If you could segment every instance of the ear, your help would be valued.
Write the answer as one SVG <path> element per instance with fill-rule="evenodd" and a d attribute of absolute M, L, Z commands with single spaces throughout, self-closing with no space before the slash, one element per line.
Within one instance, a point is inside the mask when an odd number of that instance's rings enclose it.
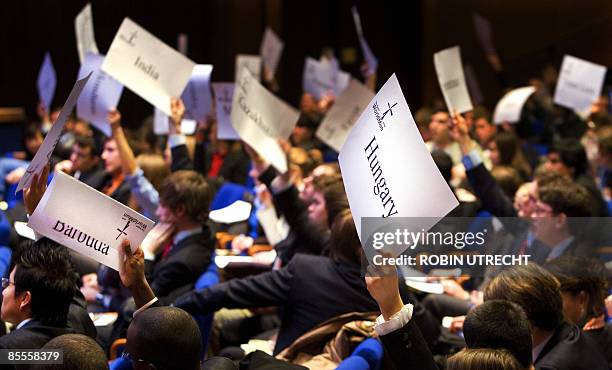
<path fill-rule="evenodd" d="M 20 307 L 19 307 L 21 311 L 30 310 L 30 308 L 32 296 L 30 291 L 24 291 L 26 292 L 22 292 L 20 299 Z"/>
<path fill-rule="evenodd" d="M 186 215 L 186 210 L 184 205 L 181 205 L 174 209 L 173 212 L 176 218 L 181 218 Z"/>
<path fill-rule="evenodd" d="M 577 297 L 578 301 L 580 304 L 585 306 L 585 308 L 588 304 L 590 299 L 590 294 L 585 291 L 580 291 L 576 297 Z"/>
<path fill-rule="evenodd" d="M 561 213 L 557 215 L 556 219 L 555 226 L 557 229 L 561 229 L 567 227 L 567 215 L 563 213 Z"/>

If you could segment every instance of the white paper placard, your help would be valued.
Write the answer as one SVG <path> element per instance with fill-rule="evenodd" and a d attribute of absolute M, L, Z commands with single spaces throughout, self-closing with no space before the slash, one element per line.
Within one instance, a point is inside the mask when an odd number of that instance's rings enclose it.
<path fill-rule="evenodd" d="M 93 18 L 91 4 L 87 2 L 87 4 L 76 17 L 74 22 L 78 53 L 80 62 L 83 63 L 87 53 L 90 52 L 94 54 L 99 54 L 95 39 L 94 33 Z"/>
<path fill-rule="evenodd" d="M 361 217 L 419 217 L 412 222 L 415 231 L 428 230 L 459 204 L 457 200 L 435 164 L 419 132 L 406 102 L 394 73 L 370 103 L 355 124 L 343 146 L 339 155 L 339 161 L 346 191 L 358 234 L 363 244 L 368 236 L 361 234 Z M 406 247 L 401 245 L 388 251 L 397 257 Z"/>
<path fill-rule="evenodd" d="M 242 200 L 238 200 L 230 205 L 220 209 L 210 211 L 209 218 L 213 221 L 218 223 L 227 224 L 246 221 L 249 217 L 252 209 L 252 204 L 248 202 Z"/>
<path fill-rule="evenodd" d="M 460 51 L 459 47 L 455 46 L 438 52 L 434 54 L 434 63 L 438 79 L 447 107 L 451 113 L 455 111 L 462 113 L 469 111 L 473 109 L 469 94 L 467 88 L 461 60 Z"/>
<path fill-rule="evenodd" d="M 562 65 L 554 96 L 554 103 L 574 110 L 578 112 L 588 112 L 592 103 L 597 100 L 601 92 L 607 69 L 605 66 L 600 65 L 565 54 Z"/>
<path fill-rule="evenodd" d="M 523 106 L 529 97 L 535 92 L 535 88 L 531 86 L 518 88 L 505 94 L 495 107 L 493 118 L 493 122 L 496 124 L 501 124 L 505 122 L 514 123 L 519 121 Z"/>
<path fill-rule="evenodd" d="M 187 119 L 198 121 L 202 121 L 206 120 L 207 116 L 210 112 L 212 108 L 212 96 L 210 82 L 213 67 L 212 65 L 198 64 L 194 68 L 190 79 L 182 95 L 182 99 L 184 103 L 186 111 L 184 116 Z"/>
<path fill-rule="evenodd" d="M 261 81 L 261 66 L 262 60 L 260 56 L 256 55 L 245 55 L 241 54 L 236 56 L 235 63 L 235 82 L 239 81 L 239 75 L 242 69 L 243 68 L 247 68 L 251 74 L 257 81 Z"/>
<path fill-rule="evenodd" d="M 350 75 L 338 68 L 337 64 L 329 61 L 318 61 L 312 58 L 306 57 L 303 75 L 303 90 L 312 95 L 318 100 L 330 92 L 335 96 L 339 96 L 349 84 L 350 80 Z"/>
<path fill-rule="evenodd" d="M 153 130 L 156 135 L 169 135 L 169 124 L 170 126 L 169 117 L 165 113 L 158 109 L 154 107 L 154 115 Z M 197 127 L 197 123 L 195 120 L 183 119 L 181 122 L 181 133 L 187 135 L 193 135 Z"/>
<path fill-rule="evenodd" d="M 217 129 L 217 138 L 223 140 L 239 140 L 240 138 L 238 134 L 233 127 L 231 121 L 232 102 L 234 93 L 234 86 L 236 85 L 232 82 L 222 82 L 218 83 L 212 83 L 212 87 L 214 92 L 216 107 Z"/>
<path fill-rule="evenodd" d="M 283 240 L 287 238 L 290 228 L 284 218 L 279 218 L 276 213 L 274 207 L 262 207 L 257 210 L 256 216 L 265 233 L 266 238 L 271 245 L 274 246 Z"/>
<path fill-rule="evenodd" d="M 329 111 L 326 115 L 316 131 L 315 136 L 336 151 L 339 152 L 351 130 L 355 122 L 372 99 L 375 94 L 365 86 L 355 79 L 351 79 L 349 84 L 342 94 L 338 97 Z"/>
<path fill-rule="evenodd" d="M 37 86 L 39 98 L 44 106 L 47 113 L 51 113 L 51 107 L 56 88 L 57 82 L 56 73 L 49 52 L 46 52 L 37 79 Z"/>
<path fill-rule="evenodd" d="M 28 226 L 38 233 L 101 263 L 116 270 L 119 266 L 118 249 L 124 239 L 128 239 L 133 251 L 137 248 L 153 226 L 154 222 L 115 200 L 62 172 L 55 172 L 53 179 L 33 214 L 29 217 Z"/>
<path fill-rule="evenodd" d="M 109 49 L 101 69 L 116 79 L 138 95 L 170 116 L 170 99 L 180 97 L 191 76 L 195 63 L 167 45 L 130 19 L 125 17 Z"/>
<path fill-rule="evenodd" d="M 75 105 L 80 94 L 92 73 L 90 72 L 87 76 L 75 82 L 73 87 L 56 120 L 47 134 L 43 142 L 30 163 L 23 176 L 19 182 L 16 191 L 17 192 L 30 185 L 34 174 L 41 174 L 45 166 L 47 166 L 50 158 L 61 136 L 65 124 Z"/>
<path fill-rule="evenodd" d="M 103 72 L 100 68 L 104 60 L 104 56 L 98 54 L 88 53 L 81 65 L 78 76 L 82 78 L 92 71 L 91 82 L 85 86 L 77 102 L 77 115 L 83 119 L 88 121 L 108 137 L 111 137 L 111 129 L 107 119 L 108 111 L 117 106 L 123 91 L 123 85 L 107 74 Z"/>
<path fill-rule="evenodd" d="M 247 68 L 243 68 L 239 81 L 235 88 L 232 105 L 231 118 L 232 125 L 241 138 L 278 170 L 282 173 L 287 172 L 287 165 L 286 156 L 278 142 L 278 138 L 288 138 L 297 122 L 300 113 L 265 89 L 250 73 Z"/>
<path fill-rule="evenodd" d="M 268 27 L 265 31 L 260 48 L 260 53 L 263 63 L 266 68 L 270 70 L 272 77 L 275 73 L 284 47 L 284 44 L 280 38 Z"/>

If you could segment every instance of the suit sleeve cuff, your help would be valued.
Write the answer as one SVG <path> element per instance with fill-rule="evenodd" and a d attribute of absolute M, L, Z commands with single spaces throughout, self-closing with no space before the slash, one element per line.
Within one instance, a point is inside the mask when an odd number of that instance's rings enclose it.
<path fill-rule="evenodd" d="M 180 134 L 174 134 L 169 136 L 168 141 L 170 148 L 172 148 L 176 147 L 180 145 L 186 144 L 186 139 L 184 135 Z"/>
<path fill-rule="evenodd" d="M 401 310 L 389 318 L 389 320 L 385 321 L 382 315 L 378 316 L 376 320 L 375 330 L 378 336 L 383 336 L 400 329 L 407 324 L 410 320 L 412 316 L 413 310 L 413 304 L 406 304 Z"/>
<path fill-rule="evenodd" d="M 470 170 L 475 167 L 479 165 L 484 162 L 483 161 L 482 157 L 480 154 L 477 149 L 472 149 L 468 154 L 463 156 L 462 160 L 463 164 L 464 165 L 466 170 Z"/>

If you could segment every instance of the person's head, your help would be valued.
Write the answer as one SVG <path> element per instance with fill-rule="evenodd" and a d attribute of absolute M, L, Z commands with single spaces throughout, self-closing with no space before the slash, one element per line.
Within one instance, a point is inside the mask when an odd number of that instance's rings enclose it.
<path fill-rule="evenodd" d="M 311 199 L 308 205 L 308 216 L 310 221 L 314 224 L 323 229 L 329 228 L 329 224 L 334 220 L 329 218 L 328 212 L 330 207 L 334 207 L 334 204 L 340 202 L 340 203 L 347 202 L 341 176 L 339 175 L 334 175 L 330 176 L 319 176 L 314 178 L 312 183 L 313 191 Z"/>
<path fill-rule="evenodd" d="M 96 143 L 92 137 L 84 136 L 76 136 L 75 139 L 70 157 L 70 161 L 72 162 L 72 168 L 76 171 L 86 172 L 89 171 L 98 165 L 100 159 Z"/>
<path fill-rule="evenodd" d="M 330 241 L 330 258 L 337 261 L 341 261 L 359 263 L 361 262 L 361 246 L 352 215 L 349 208 L 345 208 L 337 214 L 332 223 Z"/>
<path fill-rule="evenodd" d="M 499 185 L 507 196 L 511 198 L 515 197 L 517 191 L 521 185 L 522 181 L 521 177 L 519 173 L 515 168 L 508 166 L 496 166 L 491 169 L 491 174 L 495 180 Z"/>
<path fill-rule="evenodd" d="M 426 107 L 422 107 L 415 112 L 414 117 L 415 122 L 422 137 L 424 141 L 428 141 L 432 138 L 429 130 L 429 125 L 433 112 L 432 108 Z"/>
<path fill-rule="evenodd" d="M 450 117 L 448 112 L 444 110 L 437 110 L 432 114 L 431 119 L 429 123 L 429 130 L 431 135 L 431 139 L 435 144 L 440 145 L 447 145 L 451 140 L 449 125 L 450 125 Z"/>
<path fill-rule="evenodd" d="M 606 269 L 602 262 L 596 259 L 574 256 L 563 256 L 546 263 L 544 267 L 549 271 L 558 279 L 563 300 L 563 309 L 566 319 L 571 322 L 581 326 L 590 319 L 604 314 L 605 303 L 604 301 L 607 296 L 608 286 L 608 274 Z"/>
<path fill-rule="evenodd" d="M 545 165 L 545 168 L 549 171 L 555 172 L 575 178 L 585 173 L 588 169 L 588 163 L 586 153 L 583 146 L 577 139 L 566 138 L 564 139 L 560 139 L 553 143 L 549 151 Z"/>
<path fill-rule="evenodd" d="M 474 111 L 474 120 L 475 124 L 474 133 L 477 141 L 483 148 L 487 146 L 490 141 L 497 132 L 497 126 L 491 121 L 490 114 L 484 109 Z"/>
<path fill-rule="evenodd" d="M 298 146 L 302 145 L 312 140 L 316 129 L 318 124 L 317 120 L 312 115 L 306 114 L 302 114 L 299 118 L 297 123 L 292 132 L 291 137 L 291 141 L 293 145 Z"/>
<path fill-rule="evenodd" d="M 66 248 L 46 238 L 43 238 L 36 242 L 26 241 L 15 252 L 13 259 L 14 266 L 11 271 L 8 280 L 3 281 L 1 316 L 2 320 L 16 325 L 26 319 L 31 318 L 52 326 L 62 326 L 66 325 L 68 310 L 76 288 L 76 276 L 72 266 L 69 252 Z"/>
<path fill-rule="evenodd" d="M 479 348 L 481 349 L 466 349 L 459 352 L 448 358 L 446 365 L 446 370 L 530 370 L 531 366 L 526 367 L 521 365 L 519 361 L 509 352 L 503 349 Z"/>
<path fill-rule="evenodd" d="M 42 144 L 44 139 L 42 134 L 38 126 L 34 124 L 30 124 L 25 127 L 24 132 L 24 144 L 25 148 L 30 155 L 35 155 L 38 150 Z"/>
<path fill-rule="evenodd" d="M 453 164 L 452 159 L 447 153 L 442 150 L 437 149 L 433 151 L 432 150 L 431 155 L 436 165 L 447 183 L 451 183 L 450 182 L 452 176 L 452 172 Z"/>
<path fill-rule="evenodd" d="M 315 178 L 322 176 L 332 176 L 340 174 L 340 168 L 337 162 L 327 163 L 321 164 L 315 167 L 309 175 L 303 179 L 303 187 L 299 195 L 301 200 L 307 203 L 311 202 L 314 190 L 313 182 Z"/>
<path fill-rule="evenodd" d="M 134 370 L 154 368 L 160 370 L 194 370 L 199 369 L 200 353 L 202 346 L 202 340 L 199 328 L 191 315 L 181 309 L 173 307 L 154 307 L 146 310 L 135 316 L 128 328 L 126 351 L 128 357 L 132 359 Z"/>
<path fill-rule="evenodd" d="M 140 155 L 136 158 L 138 165 L 143 171 L 145 177 L 146 177 L 156 190 L 160 191 L 159 190 L 164 179 L 170 175 L 170 169 L 164 159 L 160 154 L 151 154 L 148 153 Z"/>
<path fill-rule="evenodd" d="M 312 171 L 314 167 L 314 162 L 307 151 L 305 149 L 298 147 L 292 147 L 289 152 L 288 158 L 290 165 L 290 170 L 294 171 L 294 175 L 295 182 L 299 184 L 302 183 L 304 177 Z"/>
<path fill-rule="evenodd" d="M 488 148 L 490 152 L 490 157 L 491 161 L 494 166 L 500 165 L 511 166 L 518 149 L 518 141 L 514 135 L 514 134 L 506 132 L 499 132 L 493 136 L 492 140 L 489 141 Z"/>
<path fill-rule="evenodd" d="M 107 139 L 103 145 L 103 149 L 101 157 L 104 162 L 104 167 L 107 172 L 116 175 L 120 174 L 122 170 L 122 164 L 120 155 L 117 146 L 115 139 Z"/>
<path fill-rule="evenodd" d="M 516 304 L 505 300 L 488 300 L 470 311 L 466 316 L 463 327 L 463 331 L 467 347 L 471 349 L 483 348 L 504 349 L 512 353 L 517 360 L 526 368 L 532 364 L 532 340 L 529 322 L 522 308 Z"/>
<path fill-rule="evenodd" d="M 534 328 L 549 332 L 554 330 L 561 325 L 563 321 L 562 300 L 557 279 L 549 272 L 534 263 L 529 263 L 528 265 L 516 266 L 503 270 L 488 284 L 484 292 L 484 300 L 506 300 L 517 304 L 523 309 L 532 327 L 532 335 Z"/>
<path fill-rule="evenodd" d="M 581 235 L 580 218 L 588 217 L 592 216 L 591 209 L 591 199 L 585 188 L 572 182 L 556 181 L 540 186 L 538 183 L 538 198 L 532 216 L 534 233 L 539 240 L 550 246 L 554 246 L 559 238 L 564 238 L 570 235 L 577 236 Z"/>
<path fill-rule="evenodd" d="M 52 339 L 41 348 L 43 351 L 56 350 L 63 350 L 62 364 L 54 364 L 36 365 L 31 367 L 32 370 L 103 370 L 108 369 L 108 363 L 104 351 L 96 341 L 86 335 L 80 334 L 65 334 Z"/>
<path fill-rule="evenodd" d="M 81 136 L 92 137 L 93 135 L 93 131 L 90 126 L 88 122 L 82 119 L 78 118 L 74 120 L 74 125 L 73 123 L 72 131 L 75 135 L 76 136 Z"/>
<path fill-rule="evenodd" d="M 211 198 L 209 187 L 205 179 L 201 175 L 194 171 L 184 171 L 176 171 L 166 178 L 162 183 L 159 194 L 160 199 L 156 214 L 159 218 L 160 222 L 174 223 L 178 229 L 183 225 L 193 228 L 193 224 L 203 224 L 207 221 Z"/>

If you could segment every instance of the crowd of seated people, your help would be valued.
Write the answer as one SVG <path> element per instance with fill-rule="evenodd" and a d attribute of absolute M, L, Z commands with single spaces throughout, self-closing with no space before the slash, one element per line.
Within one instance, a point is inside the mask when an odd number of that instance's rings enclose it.
<path fill-rule="evenodd" d="M 610 287 L 612 233 L 612 121 L 604 97 L 594 104 L 587 118 L 551 105 L 541 82 L 533 81 L 537 91 L 524 107 L 520 123 L 495 124 L 485 106 L 462 115 L 436 104 L 417 108 L 417 126 L 438 168 L 460 203 L 448 216 L 464 218 L 472 227 L 479 218 L 488 230 L 485 253 L 529 257 L 528 266 L 489 266 L 426 278 L 443 290 L 433 293 L 409 287 L 403 269 L 368 266 L 345 191 L 346 187 L 335 153 L 315 136 L 315 131 L 335 101 L 330 94 L 319 100 L 304 92 L 299 105 L 301 114 L 289 139 L 279 141 L 288 161 L 288 170 L 282 174 L 245 142 L 218 139 L 216 119 L 199 122 L 194 136 L 180 132 L 185 106 L 179 98 L 171 100 L 168 136 L 155 136 L 149 121 L 138 130 L 128 129 L 116 108 L 107 113 L 110 137 L 71 115 L 48 166 L 15 201 L 13 192 L 61 108 L 48 114 L 39 106 L 40 121 L 24 126 L 24 152 L 8 153 L 0 160 L 0 197 L 10 203 L 1 220 L 10 226 L 4 241 L 0 234 L 1 261 L 7 268 L 3 272 L 0 349 L 63 349 L 63 364 L 37 364 L 35 369 L 247 369 L 349 369 L 346 360 L 363 340 L 374 337 L 384 355 L 358 369 L 612 369 L 612 299 Z M 157 222 L 140 246 L 123 241 L 118 272 L 42 236 L 30 241 L 12 227 L 14 221 L 26 221 L 39 204 L 54 170 L 63 172 Z M 239 190 L 238 198 L 252 204 L 251 217 L 228 226 L 216 221 L 208 213 L 228 185 Z M 217 258 L 232 254 L 247 258 L 254 272 L 238 264 L 216 264 Z M 375 91 L 376 74 L 364 76 L 366 86 Z M 270 211 L 275 220 L 264 225 L 259 212 Z"/>

